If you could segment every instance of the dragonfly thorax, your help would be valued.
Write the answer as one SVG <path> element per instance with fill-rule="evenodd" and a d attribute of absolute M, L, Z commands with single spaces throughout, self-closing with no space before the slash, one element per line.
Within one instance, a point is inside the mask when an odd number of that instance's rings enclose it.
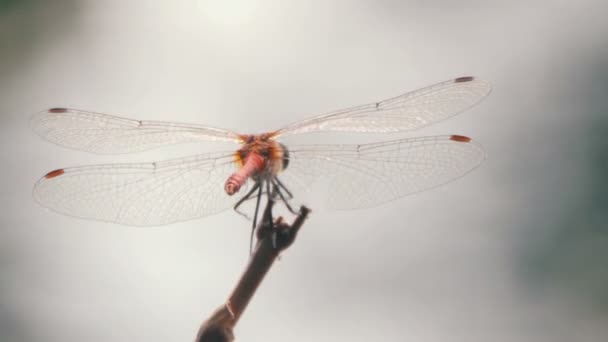
<path fill-rule="evenodd" d="M 271 178 L 287 168 L 289 161 L 289 153 L 286 146 L 276 141 L 266 134 L 260 135 L 252 135 L 243 137 L 244 144 L 235 154 L 235 162 L 239 166 L 239 170 L 231 175 L 226 182 L 225 186 L 225 190 L 227 194 L 231 195 L 239 191 L 240 187 L 250 178 L 254 179 L 256 182 Z"/>

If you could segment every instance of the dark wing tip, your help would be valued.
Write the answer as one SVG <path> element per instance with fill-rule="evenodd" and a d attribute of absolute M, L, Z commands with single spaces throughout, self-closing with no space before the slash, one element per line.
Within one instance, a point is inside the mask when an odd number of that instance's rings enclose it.
<path fill-rule="evenodd" d="M 476 78 L 472 76 L 466 76 L 464 77 L 459 77 L 455 79 L 454 80 L 455 83 L 461 83 L 473 81 Z"/>
<path fill-rule="evenodd" d="M 54 170 L 48 173 L 43 177 L 46 179 L 50 179 L 61 175 L 65 173 L 64 169 L 56 169 L 58 170 Z"/>
<path fill-rule="evenodd" d="M 450 135 L 450 140 L 458 142 L 461 142 L 466 143 L 471 142 L 472 139 L 468 137 L 460 135 L 452 135 L 451 137 Z"/>
<path fill-rule="evenodd" d="M 48 113 L 65 113 L 69 110 L 66 108 L 62 108 L 56 107 L 58 108 L 52 108 L 48 110 Z"/>

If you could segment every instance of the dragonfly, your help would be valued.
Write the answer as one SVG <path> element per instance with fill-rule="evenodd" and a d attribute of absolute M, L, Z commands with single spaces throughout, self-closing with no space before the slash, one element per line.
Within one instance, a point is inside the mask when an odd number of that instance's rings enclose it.
<path fill-rule="evenodd" d="M 468 76 L 453 79 L 381 101 L 348 108 L 316 116 L 262 134 L 241 134 L 228 130 L 193 124 L 136 120 L 110 115 L 69 108 L 52 108 L 35 114 L 30 121 L 33 131 L 43 138 L 57 145 L 98 154 L 118 154 L 144 151 L 172 144 L 211 141 L 233 142 L 240 146 L 227 152 L 217 152 L 155 162 L 93 165 L 57 169 L 46 174 L 34 185 L 33 196 L 39 204 L 59 213 L 75 217 L 135 226 L 164 225 L 204 217 L 232 208 L 237 211 L 244 202 L 255 199 L 254 228 L 262 195 L 279 199 L 293 212 L 290 203 L 300 191 L 307 191 L 316 181 L 325 180 L 328 196 L 326 206 L 330 209 L 355 209 L 372 207 L 453 181 L 476 168 L 486 158 L 483 148 L 469 137 L 458 135 L 449 135 L 403 138 L 363 144 L 324 144 L 287 146 L 279 140 L 287 136 L 316 132 L 393 133 L 416 130 L 454 116 L 475 105 L 490 93 L 491 87 L 488 82 Z"/>

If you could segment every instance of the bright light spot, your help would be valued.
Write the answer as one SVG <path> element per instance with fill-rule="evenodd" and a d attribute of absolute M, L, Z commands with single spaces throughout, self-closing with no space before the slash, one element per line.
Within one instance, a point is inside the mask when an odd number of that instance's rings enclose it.
<path fill-rule="evenodd" d="M 256 2 L 243 0 L 226 0 L 222 1 L 212 0 L 198 0 L 197 4 L 199 9 L 211 25 L 226 29 L 238 28 L 243 29 L 243 25 L 246 25 L 254 19 L 254 15 L 256 8 Z"/>

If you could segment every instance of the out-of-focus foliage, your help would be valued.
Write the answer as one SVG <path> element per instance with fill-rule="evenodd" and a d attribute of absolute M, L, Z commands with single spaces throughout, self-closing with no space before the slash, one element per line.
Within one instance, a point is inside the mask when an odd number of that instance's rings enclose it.
<path fill-rule="evenodd" d="M 28 0 L 0 0 L 0 14 L 2 14 L 10 11 L 16 8 L 22 7 L 23 5 L 28 3 L 32 1 Z"/>
<path fill-rule="evenodd" d="M 546 289 L 557 290 L 557 295 L 565 294 L 575 300 L 584 301 L 584 306 L 608 315 L 608 243 L 608 103 L 606 91 L 608 87 L 608 60 L 601 63 L 591 63 L 590 77 L 586 79 L 580 92 L 572 95 L 572 101 L 578 101 L 576 105 L 582 111 L 571 114 L 582 123 L 580 132 L 573 130 L 571 134 L 565 134 L 560 145 L 564 146 L 562 153 L 577 157 L 576 160 L 583 161 L 584 165 L 579 165 L 576 173 L 561 177 L 569 177 L 575 186 L 571 192 L 566 186 L 560 191 L 556 189 L 561 200 L 549 196 L 546 203 L 539 203 L 538 207 L 553 206 L 554 218 L 535 217 L 536 224 L 530 226 L 530 231 L 538 228 L 542 232 L 531 234 L 536 237 L 528 241 L 522 255 L 522 268 L 534 287 L 542 291 Z M 566 165 L 555 165 L 554 173 L 562 173 Z"/>
<path fill-rule="evenodd" d="M 71 30 L 79 12 L 78 0 L 61 0 L 53 1 L 51 6 L 48 1 L 40 0 L 0 0 L 0 57 L 2 61 L 0 65 L 0 77 L 7 78 L 17 70 L 17 66 L 22 66 L 28 62 L 35 59 L 36 54 L 42 49 L 54 43 Z"/>

